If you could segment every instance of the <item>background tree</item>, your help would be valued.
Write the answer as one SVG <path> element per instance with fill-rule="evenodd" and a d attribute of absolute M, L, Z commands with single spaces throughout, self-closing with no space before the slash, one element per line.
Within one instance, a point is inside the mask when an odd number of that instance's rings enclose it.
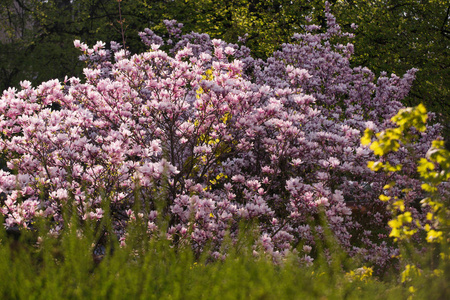
<path fill-rule="evenodd" d="M 378 74 L 383 71 L 400 75 L 412 68 L 418 68 L 420 72 L 416 73 L 416 80 L 409 95 L 403 102 L 410 107 L 424 102 L 428 109 L 438 113 L 438 119 L 444 126 L 444 133 L 448 142 L 450 131 L 450 91 L 449 87 L 450 79 L 450 5 L 449 1 L 431 0 L 373 0 L 369 1 L 349 0 L 347 1 L 337 1 L 333 8 L 339 23 L 350 28 L 350 23 L 355 23 L 359 26 L 355 33 L 355 56 L 353 60 L 353 65 L 365 65 Z"/>
<path fill-rule="evenodd" d="M 132 35 L 127 46 L 133 48 L 139 43 L 138 30 L 154 25 L 147 21 L 155 16 L 150 13 L 144 19 L 137 11 L 138 4 L 132 1 L 100 0 L 55 0 L 51 1 L 29 0 L 7 0 L 0 3 L 0 89 L 3 90 L 11 86 L 17 86 L 21 80 L 29 80 L 35 84 L 54 78 L 62 79 L 66 76 L 80 76 L 84 64 L 78 61 L 78 52 L 73 46 L 73 42 L 76 38 L 93 45 L 98 39 L 107 42 L 112 40 L 122 42 Z M 141 49 L 131 49 L 137 51 Z"/>

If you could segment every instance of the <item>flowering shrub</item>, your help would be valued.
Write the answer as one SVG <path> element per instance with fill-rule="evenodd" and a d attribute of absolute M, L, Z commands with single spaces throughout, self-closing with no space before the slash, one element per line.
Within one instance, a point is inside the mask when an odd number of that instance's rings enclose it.
<path fill-rule="evenodd" d="M 382 74 L 375 83 L 375 75 L 366 68 L 349 66 L 353 45 L 338 43 L 347 38 L 327 9 L 328 27 L 324 33 L 314 33 L 318 26 L 306 26 L 306 34 L 296 34 L 292 44 L 285 44 L 266 61 L 252 59 L 247 47 L 210 39 L 208 35 L 193 33 L 181 36 L 180 25 L 173 21 L 167 22 L 171 40 L 167 42 L 147 29 L 140 36 L 149 48 L 148 52 L 132 55 L 113 41 L 109 51 L 101 41 L 91 48 L 77 40 L 74 45 L 83 52 L 80 59 L 86 61 L 85 80 L 74 78 L 46 82 L 34 89 L 29 82 L 22 82 L 21 91 L 11 88 L 3 92 L 0 102 L 0 146 L 7 161 L 7 170 L 0 171 L 0 187 L 5 196 L 1 208 L 8 226 L 29 227 L 36 215 L 54 220 L 52 231 L 58 232 L 63 225 L 62 207 L 69 206 L 75 209 L 81 221 L 88 219 L 102 221 L 107 210 L 116 234 L 125 241 L 127 223 L 137 219 L 146 223 L 150 235 L 160 229 L 159 217 L 169 217 L 168 238 L 178 245 L 188 244 L 200 253 L 208 243 L 216 257 L 222 256 L 221 243 L 226 235 L 236 237 L 240 221 L 257 220 L 260 237 L 255 249 L 278 256 L 298 248 L 306 264 L 312 263 L 317 239 L 323 238 L 324 228 L 316 222 L 322 212 L 338 241 L 351 255 L 360 254 L 366 259 L 383 267 L 398 250 L 386 242 L 388 214 L 378 196 L 387 182 L 395 180 L 398 187 L 390 190 L 393 196 L 401 194 L 404 186 L 410 188 L 411 205 L 421 194 L 420 181 L 415 174 L 415 160 L 401 150 L 386 157 L 392 164 L 405 163 L 402 172 L 391 174 L 376 173 L 365 166 L 374 157 L 369 149 L 360 145 L 360 136 L 367 126 L 376 133 L 390 126 L 390 118 L 402 107 L 400 100 L 406 96 L 413 81 L 415 69 L 408 71 L 403 78 Z M 440 126 L 434 125 L 411 146 L 417 155 L 423 154 L 437 134 Z"/>

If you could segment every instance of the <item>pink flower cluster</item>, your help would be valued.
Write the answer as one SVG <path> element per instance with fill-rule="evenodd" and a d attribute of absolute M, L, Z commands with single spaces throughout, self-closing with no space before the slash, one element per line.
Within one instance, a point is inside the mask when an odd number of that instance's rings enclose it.
<path fill-rule="evenodd" d="M 169 218 L 168 238 L 176 244 L 188 244 L 200 253 L 208 243 L 217 256 L 222 255 L 221 243 L 227 235 L 237 239 L 240 221 L 256 220 L 260 237 L 254 252 L 267 252 L 277 257 L 292 251 L 300 251 L 303 262 L 312 263 L 318 239 L 324 236 L 324 224 L 317 223 L 321 212 L 340 244 L 352 255 L 359 254 L 383 268 L 398 250 L 386 243 L 386 235 L 376 235 L 375 231 L 389 232 L 386 222 L 389 215 L 378 197 L 386 183 L 395 179 L 398 185 L 388 193 L 403 194 L 402 187 L 409 188 L 409 206 L 418 217 L 422 213 L 412 205 L 421 197 L 420 183 L 415 175 L 415 159 L 398 152 L 386 157 L 391 163 L 404 163 L 403 171 L 390 176 L 367 169 L 367 161 L 375 159 L 370 150 L 360 145 L 360 137 L 367 126 L 378 132 L 391 125 L 390 118 L 403 106 L 400 102 L 407 94 L 414 78 L 414 70 L 410 70 L 402 77 L 381 75 L 377 80 L 369 69 L 349 65 L 354 45 L 332 42 L 347 38 L 327 9 L 327 32 L 296 34 L 293 43 L 285 44 L 266 61 L 253 59 L 248 48 L 211 39 L 208 35 L 193 33 L 181 35 L 181 25 L 168 21 L 173 47 L 167 52 L 160 50 L 163 40 L 148 29 L 140 35 L 149 48 L 148 52 L 132 55 L 115 42 L 108 51 L 101 41 L 91 48 L 77 40 L 74 45 L 84 53 L 79 57 L 87 63 L 84 80 L 73 78 L 46 82 L 35 88 L 23 81 L 21 90 L 11 88 L 3 92 L 0 102 L 0 147 L 7 161 L 7 169 L 0 171 L 0 191 L 4 196 L 1 207 L 7 226 L 29 227 L 36 215 L 52 218 L 57 232 L 63 224 L 62 207 L 72 204 L 81 220 L 101 220 L 105 213 L 105 200 L 117 235 L 123 239 L 126 235 L 127 223 L 136 219 L 136 214 L 147 224 L 149 234 L 159 230 L 158 216 L 162 214 Z M 440 130 L 436 124 L 413 145 L 418 156 L 423 155 Z"/>

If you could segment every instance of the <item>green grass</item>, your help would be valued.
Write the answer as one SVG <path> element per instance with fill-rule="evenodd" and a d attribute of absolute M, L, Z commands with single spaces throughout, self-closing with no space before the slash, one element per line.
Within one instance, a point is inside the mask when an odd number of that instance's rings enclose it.
<path fill-rule="evenodd" d="M 450 289 L 447 285 L 450 273 L 450 264 L 444 264 L 441 268 L 444 273 L 439 277 L 428 275 L 425 269 L 423 275 L 401 284 L 401 274 L 394 272 L 380 279 L 373 277 L 362 280 L 356 276 L 351 279 L 346 273 L 359 267 L 355 261 L 345 256 L 336 247 L 333 257 L 333 263 L 328 264 L 322 256 L 317 257 L 313 266 L 309 267 L 301 266 L 297 258 L 292 256 L 275 265 L 270 257 L 262 256 L 255 258 L 252 253 L 251 241 L 243 240 L 239 248 L 228 245 L 230 249 L 227 259 L 214 261 L 206 255 L 197 258 L 191 250 L 172 247 L 167 240 L 142 238 L 141 227 L 131 230 L 127 247 L 119 247 L 118 242 L 113 239 L 106 244 L 106 254 L 100 262 L 95 260 L 92 253 L 92 241 L 96 240 L 95 234 L 87 229 L 82 237 L 79 233 L 79 228 L 72 226 L 58 238 L 43 237 L 36 243 L 39 232 L 23 232 L 18 240 L 9 236 L 4 229 L 0 229 L 0 299 L 277 299 L 406 299 L 413 294 L 413 299 L 446 299 L 450 294 Z M 416 291 L 412 294 L 408 289 L 413 285 Z"/>

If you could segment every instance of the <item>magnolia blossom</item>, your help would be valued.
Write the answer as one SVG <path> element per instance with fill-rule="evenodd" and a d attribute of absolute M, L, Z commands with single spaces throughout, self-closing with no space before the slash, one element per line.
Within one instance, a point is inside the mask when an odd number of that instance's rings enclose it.
<path fill-rule="evenodd" d="M 407 209 L 424 220 L 426 214 L 413 206 L 422 195 L 413 160 L 401 151 L 387 155 L 386 160 L 407 166 L 401 174 L 377 174 L 367 168 L 367 162 L 374 159 L 373 152 L 360 145 L 360 138 L 366 126 L 378 132 L 392 125 L 390 119 L 402 106 L 401 101 L 409 92 L 416 69 L 409 70 L 403 77 L 382 73 L 378 79 L 368 68 L 350 66 L 354 45 L 335 43 L 352 37 L 337 25 L 327 6 L 325 13 L 328 26 L 323 33 L 313 33 L 318 27 L 308 26 L 305 33 L 294 35 L 294 42 L 282 45 L 268 60 L 253 59 L 247 47 L 228 43 L 199 33 L 182 34 L 182 26 L 175 21 L 165 21 L 171 41 L 166 41 L 147 28 L 139 35 L 150 50 L 133 55 L 113 41 L 108 50 L 105 43 L 99 42 L 91 48 L 77 40 L 73 43 L 82 53 L 80 59 L 87 63 L 83 78 L 47 81 L 35 88 L 28 82 L 22 82 L 20 90 L 12 88 L 4 91 L 0 99 L 0 145 L 7 162 L 7 170 L 0 170 L 0 190 L 5 196 L 0 209 L 5 218 L 5 226 L 29 226 L 37 214 L 53 220 L 52 234 L 64 229 L 63 206 L 70 202 L 81 220 L 100 221 L 106 214 L 105 205 L 121 244 L 126 242 L 128 223 L 140 220 L 146 223 L 148 234 L 154 234 L 159 230 L 157 216 L 170 220 L 166 235 L 176 245 L 189 244 L 199 254 L 207 244 L 218 258 L 223 256 L 221 244 L 227 234 L 235 241 L 239 238 L 239 223 L 257 219 L 255 253 L 267 252 L 279 258 L 302 244 L 305 256 L 300 259 L 307 265 L 312 263 L 317 240 L 324 238 L 324 231 L 317 221 L 323 216 L 342 247 L 351 255 L 358 255 L 381 267 L 386 266 L 397 251 L 394 246 L 367 233 L 368 229 L 387 237 L 386 206 L 377 198 L 386 183 L 395 179 L 398 188 L 388 190 L 389 196 L 403 196 Z M 417 156 L 423 156 L 430 143 L 439 133 L 440 126 L 436 123 L 412 145 Z M 165 43 L 170 48 L 167 52 L 162 50 Z"/>

